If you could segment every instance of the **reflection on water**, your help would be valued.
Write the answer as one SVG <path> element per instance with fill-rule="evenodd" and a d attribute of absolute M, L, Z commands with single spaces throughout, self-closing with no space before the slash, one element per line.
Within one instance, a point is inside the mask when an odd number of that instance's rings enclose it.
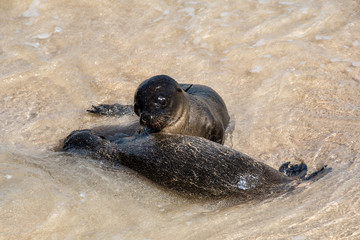
<path fill-rule="evenodd" d="M 138 3 L 119 1 L 58 1 L 36 0 L 18 1 L 2 0 L 0 4 L 0 103 L 0 239 L 297 239 L 360 239 L 359 173 L 360 159 L 360 37 L 359 1 L 290 1 L 264 0 L 221 1 L 160 1 L 154 0 Z M 286 161 L 304 161 L 312 171 L 326 163 L 333 168 L 333 172 L 316 182 L 276 198 L 233 205 L 221 209 L 218 202 L 206 202 L 184 199 L 153 184 L 130 170 L 123 168 L 112 170 L 93 160 L 73 157 L 52 151 L 71 130 L 109 124 L 120 124 L 133 120 L 127 117 L 119 119 L 91 116 L 84 111 L 93 103 L 131 103 L 135 89 L 141 81 L 156 74 L 168 74 L 179 81 L 209 85 L 218 91 L 227 104 L 235 129 L 226 144 L 276 168 Z"/>

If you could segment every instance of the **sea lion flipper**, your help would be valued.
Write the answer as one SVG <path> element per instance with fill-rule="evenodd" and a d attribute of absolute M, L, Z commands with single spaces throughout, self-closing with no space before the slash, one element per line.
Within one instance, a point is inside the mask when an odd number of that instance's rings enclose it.
<path fill-rule="evenodd" d="M 127 105 L 115 104 L 109 105 L 111 104 L 102 104 L 98 105 L 93 105 L 86 111 L 95 114 L 110 116 L 121 116 L 130 114 L 134 114 L 134 110 L 132 105 Z"/>
<path fill-rule="evenodd" d="M 291 177 L 296 177 L 302 179 L 304 178 L 307 173 L 307 165 L 303 163 L 292 165 L 290 165 L 290 162 L 286 162 L 280 166 L 279 171 L 285 174 L 286 176 Z"/>
<path fill-rule="evenodd" d="M 63 150 L 68 151 L 79 151 L 96 152 L 96 150 L 100 148 L 106 140 L 103 137 L 96 134 L 91 130 L 89 129 L 85 129 L 83 130 L 76 130 L 71 133 L 64 141 Z"/>
<path fill-rule="evenodd" d="M 303 181 L 307 181 L 312 180 L 310 181 L 315 181 L 324 176 L 328 173 L 332 171 L 332 168 L 327 168 L 327 165 L 325 165 L 320 169 L 314 172 L 307 176 L 306 177 L 307 171 L 307 165 L 304 163 L 290 165 L 290 162 L 286 162 L 280 166 L 279 171 L 289 177 L 302 179 Z"/>
<path fill-rule="evenodd" d="M 324 165 L 321 169 L 314 172 L 308 176 L 303 179 L 306 181 L 315 181 L 321 178 L 332 171 L 332 168 L 327 168 L 327 165 Z"/>

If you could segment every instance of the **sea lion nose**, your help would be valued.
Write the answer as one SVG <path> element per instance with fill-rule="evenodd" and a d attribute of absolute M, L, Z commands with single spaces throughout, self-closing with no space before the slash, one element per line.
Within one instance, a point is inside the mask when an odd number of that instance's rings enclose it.
<path fill-rule="evenodd" d="M 140 121 L 141 124 L 146 126 L 149 125 L 152 119 L 152 116 L 148 113 L 143 113 L 145 114 L 141 114 Z"/>

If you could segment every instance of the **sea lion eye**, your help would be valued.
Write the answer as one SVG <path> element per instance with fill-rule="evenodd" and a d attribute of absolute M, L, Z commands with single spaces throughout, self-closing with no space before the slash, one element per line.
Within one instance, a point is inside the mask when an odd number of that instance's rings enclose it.
<path fill-rule="evenodd" d="M 166 98 L 162 96 L 159 96 L 157 99 L 157 103 L 161 106 L 163 107 L 166 106 L 167 102 Z"/>

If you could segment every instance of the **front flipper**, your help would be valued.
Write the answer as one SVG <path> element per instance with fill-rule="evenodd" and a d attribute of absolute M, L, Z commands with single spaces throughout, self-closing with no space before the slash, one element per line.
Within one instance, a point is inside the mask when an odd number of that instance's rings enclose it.
<path fill-rule="evenodd" d="M 286 176 L 291 177 L 297 177 L 301 179 L 303 179 L 305 176 L 307 172 L 307 165 L 303 163 L 300 164 L 290 165 L 290 168 L 289 166 L 290 162 L 286 162 L 280 166 L 279 171 L 285 174 Z"/>
<path fill-rule="evenodd" d="M 327 174 L 328 173 L 332 171 L 332 168 L 328 168 L 327 165 L 324 165 L 321 169 L 314 172 L 308 176 L 304 178 L 305 181 L 312 180 L 310 181 L 315 181 L 321 178 Z"/>
<path fill-rule="evenodd" d="M 79 151 L 84 151 L 95 152 L 100 148 L 107 142 L 102 136 L 96 135 L 93 131 L 88 129 L 83 129 L 85 130 L 77 130 L 72 132 L 64 141 L 63 150 L 68 151 L 74 151 L 72 150 Z"/>
<path fill-rule="evenodd" d="M 328 173 L 332 171 L 332 169 L 331 168 L 327 168 L 327 165 L 325 165 L 319 170 L 318 170 L 307 176 L 306 177 L 307 171 L 307 165 L 303 163 L 292 165 L 290 165 L 290 162 L 286 162 L 280 166 L 279 171 L 285 174 L 286 176 L 291 177 L 295 177 L 306 181 L 311 180 L 316 180 L 320 178 Z"/>
<path fill-rule="evenodd" d="M 132 105 L 127 105 L 115 104 L 111 105 L 107 104 L 102 104 L 98 105 L 92 105 L 87 111 L 91 113 L 109 116 L 118 116 L 129 115 L 134 114 L 134 110 Z"/>

